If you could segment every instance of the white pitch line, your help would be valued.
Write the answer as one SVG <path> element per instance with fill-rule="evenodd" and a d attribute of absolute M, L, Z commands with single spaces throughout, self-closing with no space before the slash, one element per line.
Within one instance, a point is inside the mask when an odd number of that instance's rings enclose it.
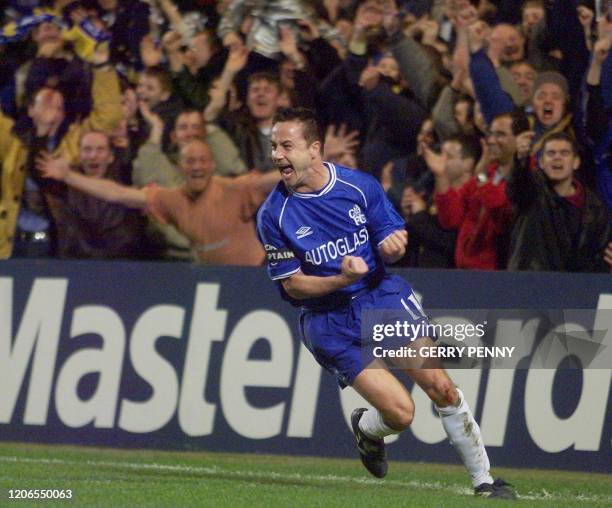
<path fill-rule="evenodd" d="M 451 492 L 458 495 L 474 496 L 472 489 L 455 485 L 450 485 L 439 482 L 425 482 L 413 480 L 406 481 L 390 480 L 379 480 L 367 478 L 332 475 L 320 475 L 242 470 L 228 470 L 217 467 L 193 466 L 151 463 L 142 463 L 87 460 L 83 461 L 59 459 L 48 459 L 11 456 L 0 456 L 0 462 L 25 463 L 75 466 L 84 464 L 89 466 L 98 467 L 125 468 L 139 470 L 169 471 L 193 473 L 211 476 L 226 476 L 240 478 L 277 480 L 288 481 L 309 481 L 343 483 L 353 483 L 369 485 L 389 485 L 410 488 Z M 582 502 L 612 502 L 612 496 L 563 495 L 551 493 L 543 489 L 541 492 L 530 492 L 526 494 L 518 495 L 519 499 L 539 501 Z"/>

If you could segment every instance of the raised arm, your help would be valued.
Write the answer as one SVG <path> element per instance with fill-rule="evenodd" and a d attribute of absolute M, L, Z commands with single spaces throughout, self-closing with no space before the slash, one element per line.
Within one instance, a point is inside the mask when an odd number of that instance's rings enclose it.
<path fill-rule="evenodd" d="M 134 160 L 132 166 L 132 181 L 133 185 L 141 187 L 153 182 L 161 186 L 168 187 L 180 184 L 185 180 L 177 169 L 175 164 L 171 162 L 167 156 L 162 150 L 161 142 L 163 134 L 164 126 L 163 122 L 160 117 L 152 112 L 145 102 L 139 101 L 139 110 L 150 128 L 150 133 L 147 142 L 140 146 L 137 156 Z"/>
<path fill-rule="evenodd" d="M 344 288 L 352 284 L 368 273 L 368 268 L 367 264 L 361 257 L 349 256 L 345 256 L 342 261 L 340 274 L 329 276 L 314 276 L 306 275 L 300 271 L 287 278 L 281 280 L 281 284 L 289 296 L 296 299 L 304 299 L 320 297 L 324 296 Z"/>
<path fill-rule="evenodd" d="M 601 141 L 605 135 L 608 129 L 608 111 L 603 100 L 601 79 L 602 77 L 602 67 L 609 54 L 612 41 L 610 38 L 601 38 L 595 43 L 591 62 L 586 77 L 586 104 L 582 105 L 585 113 L 584 124 L 587 135 L 593 144 Z M 606 83 L 605 86 L 610 86 L 610 83 Z M 608 75 L 607 79 L 610 80 Z"/>
<path fill-rule="evenodd" d="M 220 21 L 217 30 L 217 34 L 222 40 L 224 46 L 229 48 L 242 45 L 242 40 L 238 34 L 241 24 L 245 17 L 246 11 L 246 6 L 244 0 L 233 0 L 226 8 Z"/>
<path fill-rule="evenodd" d="M 489 124 L 496 115 L 513 111 L 514 105 L 512 99 L 503 89 L 498 76 L 496 72 L 494 64 L 484 49 L 484 30 L 481 22 L 475 22 L 468 28 L 469 40 L 469 46 L 471 54 L 469 64 L 469 72 L 474 88 L 477 100 L 480 104 L 483 115 Z"/>
<path fill-rule="evenodd" d="M 225 107 L 227 94 L 235 77 L 244 67 L 248 59 L 249 51 L 245 46 L 233 46 L 230 50 L 221 76 L 209 90 L 210 99 L 203 113 L 205 122 L 213 122 L 217 120 L 221 111 Z"/>
<path fill-rule="evenodd" d="M 121 94 L 119 82 L 116 72 L 111 67 L 109 61 L 110 56 L 106 43 L 99 44 L 92 57 L 92 63 L 97 66 L 93 71 L 92 95 L 93 101 L 93 107 L 92 111 L 85 121 L 85 129 L 100 130 L 109 133 L 113 131 L 119 124 L 123 115 L 121 104 Z"/>
<path fill-rule="evenodd" d="M 142 189 L 138 189 L 122 185 L 112 180 L 108 179 L 96 178 L 84 175 L 71 169 L 66 159 L 62 157 L 54 157 L 44 152 L 37 158 L 36 163 L 37 168 L 45 178 L 51 178 L 60 181 L 83 192 L 91 195 L 99 199 L 113 203 L 118 203 L 131 208 L 143 209 L 146 205 L 146 192 Z"/>
<path fill-rule="evenodd" d="M 417 99 L 422 106 L 427 107 L 430 103 L 435 83 L 439 75 L 426 52 L 420 44 L 410 37 L 399 37 L 395 43 L 390 48 L 399 66 L 401 75 L 409 82 L 414 93 Z"/>
<path fill-rule="evenodd" d="M 516 139 L 517 151 L 513 168 L 508 178 L 505 192 L 508 198 L 516 208 L 520 211 L 532 205 L 537 196 L 537 191 L 538 183 L 534 177 L 534 173 L 529 167 L 530 158 L 529 157 L 532 144 L 535 134 L 533 131 L 526 131 L 519 134 Z"/>

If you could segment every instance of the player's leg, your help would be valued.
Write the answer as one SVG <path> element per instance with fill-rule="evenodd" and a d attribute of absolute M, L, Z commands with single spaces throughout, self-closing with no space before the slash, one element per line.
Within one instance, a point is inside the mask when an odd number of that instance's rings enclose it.
<path fill-rule="evenodd" d="M 376 366 L 367 368 L 361 371 L 355 379 L 352 386 L 358 393 L 374 407 L 377 411 L 369 411 L 362 416 L 360 427 L 368 436 L 375 438 L 380 438 L 403 431 L 412 421 L 414 413 L 414 404 L 409 393 L 393 374 L 388 371 L 384 365 L 380 364 Z"/>
<path fill-rule="evenodd" d="M 487 453 L 482 440 L 480 429 L 461 391 L 455 385 L 447 373 L 442 367 L 441 362 L 435 358 L 428 358 L 420 368 L 406 369 L 407 374 L 420 386 L 434 403 L 450 442 L 456 449 L 471 477 L 476 494 L 497 497 L 514 498 L 514 493 L 505 487 L 505 482 L 498 480 L 494 481 L 490 473 L 490 464 Z M 417 341 L 416 347 L 432 347 L 435 343 L 429 338 L 422 338 Z"/>
<path fill-rule="evenodd" d="M 362 370 L 353 381 L 352 387 L 373 406 L 373 409 L 358 408 L 351 414 L 351 423 L 356 439 L 362 462 L 368 471 L 375 476 L 381 478 L 387 474 L 387 466 L 384 437 L 401 432 L 412 422 L 414 411 L 414 405 L 409 393 L 401 383 L 386 369 L 384 365 L 380 364 Z"/>

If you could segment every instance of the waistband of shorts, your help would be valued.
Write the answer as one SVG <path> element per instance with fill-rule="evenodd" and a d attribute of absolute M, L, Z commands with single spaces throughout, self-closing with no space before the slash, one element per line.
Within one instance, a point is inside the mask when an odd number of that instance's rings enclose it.
<path fill-rule="evenodd" d="M 325 297 L 316 299 L 316 302 L 309 302 L 301 307 L 304 310 L 317 312 L 335 310 L 349 306 L 355 300 L 377 288 L 388 274 L 383 268 L 374 272 L 369 276 L 365 287 L 355 292 L 349 294 L 337 292 L 329 295 Z"/>

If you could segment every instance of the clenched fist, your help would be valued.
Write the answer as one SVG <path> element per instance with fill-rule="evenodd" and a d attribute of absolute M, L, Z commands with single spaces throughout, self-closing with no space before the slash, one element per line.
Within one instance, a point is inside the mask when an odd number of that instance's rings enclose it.
<path fill-rule="evenodd" d="M 367 265 L 363 258 L 355 256 L 348 256 L 348 255 L 343 258 L 341 266 L 341 272 L 343 276 L 344 276 L 352 282 L 357 280 L 365 275 L 369 270 Z"/>
<path fill-rule="evenodd" d="M 408 236 L 406 230 L 396 230 L 383 241 L 379 247 L 379 251 L 385 262 L 389 264 L 393 263 L 400 259 L 405 254 Z"/>

